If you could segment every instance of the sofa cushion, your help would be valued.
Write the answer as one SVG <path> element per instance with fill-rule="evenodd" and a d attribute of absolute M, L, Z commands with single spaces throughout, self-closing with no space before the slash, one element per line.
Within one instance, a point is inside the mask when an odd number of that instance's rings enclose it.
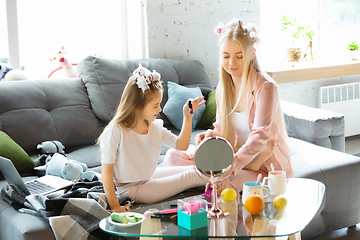
<path fill-rule="evenodd" d="M 338 151 L 345 152 L 345 118 L 342 114 L 318 108 L 315 108 L 287 101 L 281 100 L 281 105 L 284 115 L 284 119 L 286 124 L 286 128 L 289 136 L 313 143 L 317 144 L 317 145 L 333 149 Z"/>
<path fill-rule="evenodd" d="M 36 151 L 37 144 L 50 140 L 58 140 L 65 146 L 65 150 L 70 147 L 95 143 L 103 128 L 102 124 L 92 111 L 86 90 L 84 84 L 80 78 L 71 78 L 69 79 L 55 79 L 33 80 L 6 82 L 0 83 L 0 130 L 5 132 L 27 152 L 31 152 Z"/>
<path fill-rule="evenodd" d="M 34 166 L 34 162 L 32 158 L 14 141 L 4 132 L 0 130 L 0 156 L 10 159 L 13 163 L 15 167 L 18 171 L 20 173 L 24 172 L 28 172 L 32 170 Z"/>
<path fill-rule="evenodd" d="M 100 154 L 100 150 L 99 145 L 95 144 L 96 145 L 79 146 L 67 149 L 67 153 L 66 156 L 70 159 L 78 161 L 84 163 L 88 166 L 89 169 L 100 166 L 101 164 Z"/>
<path fill-rule="evenodd" d="M 191 60 L 148 59 L 141 59 L 125 60 L 113 59 L 91 56 L 89 56 L 78 63 L 77 69 L 86 86 L 91 104 L 93 110 L 97 117 L 106 122 L 110 121 L 116 108 L 118 105 L 124 88 L 133 71 L 138 67 L 139 63 L 150 70 L 155 70 L 161 74 L 161 79 L 163 82 L 164 92 L 161 107 L 163 108 L 168 98 L 167 93 L 167 81 L 171 81 L 187 87 L 200 87 L 203 95 L 207 96 L 209 92 L 213 90 L 209 79 L 202 65 L 199 61 Z M 169 122 L 164 113 L 159 114 L 164 121 L 166 126 Z"/>
<path fill-rule="evenodd" d="M 216 100 L 215 96 L 216 94 L 216 90 L 212 90 L 208 95 L 208 97 L 206 101 L 205 110 L 197 126 L 197 128 L 206 129 L 213 128 L 213 125 L 211 125 L 215 122 L 216 116 Z"/>
<path fill-rule="evenodd" d="M 182 126 L 183 120 L 183 107 L 189 98 L 195 99 L 195 98 L 203 96 L 199 87 L 192 88 L 188 88 L 177 84 L 170 81 L 167 82 L 168 90 L 168 100 L 163 108 L 163 112 L 168 118 L 175 127 L 180 131 Z M 205 105 L 202 105 L 198 110 L 194 112 L 194 116 L 192 118 L 192 131 L 194 129 L 201 118 L 205 109 Z"/>

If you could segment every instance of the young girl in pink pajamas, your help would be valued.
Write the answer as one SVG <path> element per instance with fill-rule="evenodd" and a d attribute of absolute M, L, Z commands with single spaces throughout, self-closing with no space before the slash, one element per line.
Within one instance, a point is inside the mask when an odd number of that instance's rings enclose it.
<path fill-rule="evenodd" d="M 128 80 L 115 115 L 99 137 L 102 165 L 101 175 L 106 197 L 112 212 L 122 212 L 130 209 L 120 205 L 116 196 L 114 184 L 122 197 L 128 197 L 134 201 L 146 203 L 153 203 L 170 197 L 189 188 L 205 185 L 205 181 L 199 177 L 194 168 L 190 166 L 172 167 L 157 167 L 161 149 L 163 143 L 178 150 L 186 150 L 190 142 L 192 126 L 192 115 L 186 102 L 183 108 L 183 125 L 178 137 L 165 128 L 161 119 L 156 119 L 157 114 L 161 111 L 160 104 L 162 99 L 163 91 L 159 73 L 155 71 L 151 72 L 140 65 Z M 205 102 L 202 96 L 192 100 L 192 108 L 195 112 Z"/>
<path fill-rule="evenodd" d="M 230 142 L 234 150 L 235 169 L 229 179 L 230 187 L 236 188 L 240 193 L 244 182 L 256 180 L 259 173 L 266 177 L 271 168 L 269 164 L 273 163 L 276 170 L 285 170 L 287 177 L 294 177 L 290 151 L 287 142 L 287 136 L 277 88 L 275 81 L 265 73 L 261 71 L 256 56 L 256 50 L 253 45 L 260 42 L 258 37 L 257 30 L 253 24 L 245 25 L 240 19 L 233 19 L 225 25 L 220 24 L 214 29 L 219 36 L 220 59 L 219 70 L 220 79 L 216 91 L 216 98 L 217 108 L 215 128 L 207 131 L 196 136 L 196 144 L 200 143 L 206 137 L 222 136 Z M 164 161 L 164 166 L 187 165 L 194 165 L 195 146 L 191 146 L 187 152 L 172 150 L 167 152 Z"/>

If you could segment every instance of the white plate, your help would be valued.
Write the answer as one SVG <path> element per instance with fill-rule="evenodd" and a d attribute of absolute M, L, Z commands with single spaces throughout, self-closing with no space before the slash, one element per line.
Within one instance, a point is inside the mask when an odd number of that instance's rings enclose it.
<path fill-rule="evenodd" d="M 145 220 L 145 216 L 142 214 L 134 212 L 123 212 L 125 213 L 121 213 L 121 214 L 126 216 L 127 217 L 131 215 L 132 215 L 136 216 L 134 217 L 143 218 L 137 222 L 133 223 L 128 222 L 128 223 L 124 224 L 126 223 L 121 223 L 113 221 L 109 215 L 108 220 L 111 224 L 117 225 L 123 227 L 128 227 L 136 225 L 144 221 Z"/>

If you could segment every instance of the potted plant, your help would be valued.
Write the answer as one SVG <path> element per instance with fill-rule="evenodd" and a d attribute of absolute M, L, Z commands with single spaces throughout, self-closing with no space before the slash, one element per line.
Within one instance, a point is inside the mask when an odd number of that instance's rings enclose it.
<path fill-rule="evenodd" d="M 353 60 L 357 60 L 359 55 L 359 47 L 358 43 L 354 40 L 353 41 L 349 43 L 347 48 L 351 53 L 351 59 Z"/>
<path fill-rule="evenodd" d="M 292 20 L 288 19 L 286 16 L 282 15 L 281 22 L 281 27 L 282 31 L 286 32 L 290 32 L 290 34 L 286 37 L 292 37 L 291 42 L 292 42 L 291 46 L 287 47 L 286 49 L 286 53 L 288 62 L 297 62 L 300 60 L 301 56 L 301 48 L 297 46 L 297 41 L 296 41 L 300 36 L 299 28 L 298 30 L 295 26 L 296 18 Z"/>
<path fill-rule="evenodd" d="M 313 30 L 308 25 L 302 26 L 296 24 L 296 17 L 292 20 L 288 19 L 287 17 L 283 15 L 281 19 L 281 25 L 282 31 L 287 32 L 288 32 L 288 37 L 290 37 L 292 42 L 291 47 L 287 47 L 287 57 L 289 62 L 298 62 L 301 58 L 302 48 L 305 40 L 307 47 L 304 56 L 305 60 L 306 58 L 308 49 L 310 48 L 311 60 L 313 60 L 313 37 L 315 34 Z"/>

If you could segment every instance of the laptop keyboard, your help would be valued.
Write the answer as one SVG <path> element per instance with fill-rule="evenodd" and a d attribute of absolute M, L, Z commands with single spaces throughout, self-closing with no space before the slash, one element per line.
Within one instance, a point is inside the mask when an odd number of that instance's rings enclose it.
<path fill-rule="evenodd" d="M 34 181 L 28 182 L 27 181 L 26 186 L 31 194 L 42 194 L 42 193 L 50 191 L 56 189 L 53 187 L 43 183 L 36 180 Z"/>

